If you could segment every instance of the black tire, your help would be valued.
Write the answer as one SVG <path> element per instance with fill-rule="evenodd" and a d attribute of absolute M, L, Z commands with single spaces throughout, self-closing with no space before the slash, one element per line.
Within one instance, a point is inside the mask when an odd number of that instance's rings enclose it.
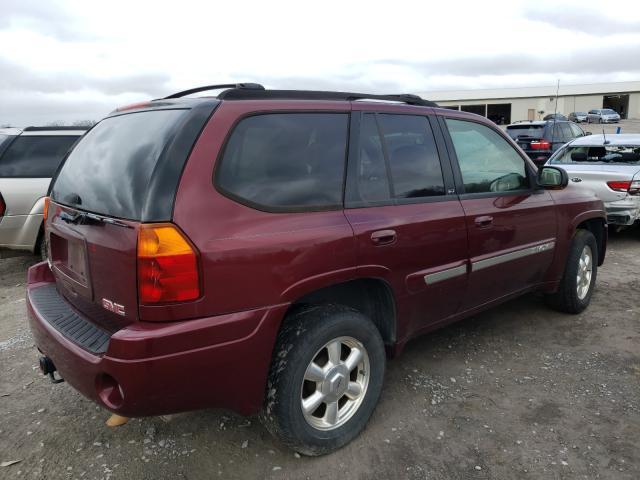
<path fill-rule="evenodd" d="M 40 234 L 36 243 L 36 245 L 34 253 L 37 257 L 39 257 L 41 261 L 47 261 L 47 247 L 44 235 Z"/>
<path fill-rule="evenodd" d="M 554 293 L 547 296 L 547 302 L 552 308 L 565 313 L 577 314 L 585 310 L 589 304 L 592 296 L 596 281 L 598 260 L 598 251 L 596 239 L 590 231 L 579 229 L 576 232 L 572 241 L 563 277 L 558 290 Z M 591 250 L 592 260 L 592 272 L 589 286 L 586 294 L 582 299 L 578 294 L 578 280 L 577 280 L 581 254 L 587 245 Z"/>
<path fill-rule="evenodd" d="M 338 449 L 350 442 L 364 429 L 378 402 L 382 388 L 386 359 L 384 345 L 378 330 L 369 319 L 356 310 L 338 305 L 307 306 L 287 317 L 278 336 L 268 380 L 265 406 L 261 418 L 266 428 L 286 445 L 295 451 L 310 456 L 323 455 Z M 361 402 L 345 423 L 330 430 L 321 430 L 311 425 L 304 416 L 301 401 L 304 378 L 307 367 L 317 354 L 326 344 L 340 337 L 351 337 L 364 345 L 369 361 L 369 380 Z"/>

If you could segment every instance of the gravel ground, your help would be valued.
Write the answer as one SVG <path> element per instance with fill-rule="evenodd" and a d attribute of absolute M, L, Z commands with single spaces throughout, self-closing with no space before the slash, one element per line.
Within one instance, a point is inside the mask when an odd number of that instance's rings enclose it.
<path fill-rule="evenodd" d="M 390 363 L 380 404 L 363 434 L 340 452 L 321 458 L 305 458 L 283 448 L 255 420 L 215 409 L 158 418 L 134 419 L 122 427 L 108 428 L 103 424 L 110 415 L 79 395 L 67 384 L 51 385 L 36 369 L 37 354 L 26 326 L 24 296 L 25 269 L 35 261 L 31 255 L 0 259 L 0 462 L 20 461 L 10 466 L 0 467 L 0 478 L 81 479 L 345 478 L 472 479 L 640 479 L 640 322 L 640 228 L 611 234 L 608 258 L 598 277 L 598 286 L 590 309 L 575 317 L 549 311 L 538 296 L 530 295 L 411 342 L 402 356 Z"/>

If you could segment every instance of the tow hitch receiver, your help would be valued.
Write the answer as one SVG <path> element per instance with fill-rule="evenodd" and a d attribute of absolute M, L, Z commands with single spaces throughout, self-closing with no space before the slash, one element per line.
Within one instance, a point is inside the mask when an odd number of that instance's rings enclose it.
<path fill-rule="evenodd" d="M 42 355 L 39 359 L 39 367 L 43 375 L 49 375 L 51 382 L 55 384 L 60 383 L 65 381 L 61 378 L 55 378 L 54 372 L 57 370 L 55 366 L 50 358 Z"/>

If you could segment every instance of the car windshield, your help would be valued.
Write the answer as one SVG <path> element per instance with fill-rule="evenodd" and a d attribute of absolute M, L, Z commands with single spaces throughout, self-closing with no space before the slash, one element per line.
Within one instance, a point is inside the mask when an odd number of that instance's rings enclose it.
<path fill-rule="evenodd" d="M 611 109 L 604 109 L 603 111 L 602 109 L 602 114 L 610 115 L 618 113 Z"/>
<path fill-rule="evenodd" d="M 634 145 L 624 146 L 616 145 L 603 145 L 599 146 L 578 146 L 565 148 L 552 158 L 549 163 L 554 164 L 626 164 L 624 165 L 635 164 L 640 165 L 640 145 Z"/>
<path fill-rule="evenodd" d="M 588 114 L 585 112 L 574 112 L 574 115 L 579 116 L 584 116 Z"/>
<path fill-rule="evenodd" d="M 541 138 L 543 134 L 544 128 L 544 124 L 520 124 L 518 125 L 513 125 L 507 126 L 507 132 L 510 137 L 514 139 L 523 138 Z"/>

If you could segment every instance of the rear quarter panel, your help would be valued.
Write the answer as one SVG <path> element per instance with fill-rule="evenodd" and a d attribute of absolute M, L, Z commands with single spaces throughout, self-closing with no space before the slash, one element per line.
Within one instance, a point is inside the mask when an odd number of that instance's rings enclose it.
<path fill-rule="evenodd" d="M 355 274 L 355 242 L 352 229 L 342 211 L 295 213 L 275 213 L 263 212 L 238 203 L 217 191 L 213 183 L 214 166 L 228 134 L 240 117 L 262 111 L 270 112 L 283 110 L 349 112 L 349 104 L 338 102 L 288 102 L 284 104 L 272 101 L 234 101 L 221 104 L 203 131 L 186 166 L 177 193 L 173 219 L 188 236 L 200 252 L 203 297 L 190 305 L 175 306 L 173 314 L 185 317 L 212 315 L 288 303 L 311 290 L 353 278 Z M 153 307 L 145 308 L 144 317 L 153 316 Z M 166 305 L 158 314 L 166 315 Z"/>

